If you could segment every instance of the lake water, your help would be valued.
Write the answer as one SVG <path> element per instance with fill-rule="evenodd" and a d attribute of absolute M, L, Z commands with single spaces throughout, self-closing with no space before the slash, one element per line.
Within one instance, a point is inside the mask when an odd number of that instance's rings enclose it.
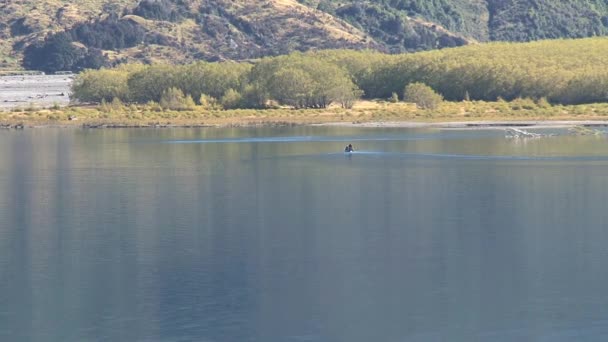
<path fill-rule="evenodd" d="M 464 341 L 608 341 L 608 139 L 604 136 L 574 136 L 563 130 L 539 139 L 507 139 L 503 131 L 459 131 L 303 127 L 295 128 L 115 130 L 39 129 L 0 132 L 0 341 L 349 341 L 410 342 Z M 359 151 L 349 156 L 340 151 L 350 142 Z"/>

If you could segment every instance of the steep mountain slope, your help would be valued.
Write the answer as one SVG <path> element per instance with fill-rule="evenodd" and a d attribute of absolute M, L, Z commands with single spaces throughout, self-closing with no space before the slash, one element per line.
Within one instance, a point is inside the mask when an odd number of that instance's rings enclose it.
<path fill-rule="evenodd" d="M 25 65 L 30 68 L 41 68 L 35 63 L 44 63 L 52 69 L 93 67 L 103 64 L 134 60 L 147 62 L 166 61 L 177 63 L 200 59 L 212 60 L 257 58 L 261 56 L 282 54 L 297 50 L 336 48 L 374 49 L 395 52 L 426 50 L 494 40 L 523 41 L 550 38 L 584 37 L 608 34 L 608 2 L 603 0 L 339 0 L 84 0 L 76 2 L 68 0 L 4 0 L 0 5 L 0 69 L 14 69 L 21 65 L 26 51 Z M 50 37 L 45 47 L 44 37 Z M 66 34 L 53 36 L 65 30 Z"/>
<path fill-rule="evenodd" d="M 305 3 L 335 14 L 383 41 L 391 43 L 391 39 L 382 39 L 384 35 L 392 36 L 394 44 L 394 37 L 400 35 L 392 30 L 391 17 L 407 21 L 407 18 L 415 18 L 439 24 L 451 32 L 483 42 L 491 40 L 506 41 L 526 41 L 553 38 L 577 38 L 608 34 L 608 0 L 566 0 L 562 1 L 548 0 L 378 0 L 371 1 L 354 0 L 299 0 Z M 399 42 L 407 51 L 419 47 L 429 49 L 433 47 L 423 41 L 413 45 L 406 43 Z"/>
<path fill-rule="evenodd" d="M 0 4 L 0 69 L 14 67 L 18 64 L 21 57 L 20 51 L 27 45 L 51 33 L 70 27 L 79 22 L 87 21 L 105 12 L 119 10 L 124 6 L 136 2 L 136 0 L 90 0 L 74 2 L 69 0 L 37 0 L 33 1 L 17 0 L 3 0 Z"/>
<path fill-rule="evenodd" d="M 523 41 L 558 38 L 578 38 L 608 34 L 608 1 L 602 0 L 574 0 L 564 1 L 542 0 L 488 0 L 488 7 L 491 15 L 489 25 L 491 32 L 490 38 L 494 40 Z"/>
<path fill-rule="evenodd" d="M 410 18 L 402 14 L 381 19 L 382 8 L 372 6 L 352 17 L 347 6 L 341 9 L 343 16 L 292 0 L 254 0 L 244 1 L 222 0 L 90 0 L 76 4 L 60 0 L 48 0 L 32 1 L 9 0 L 0 6 L 0 42 L 0 68 L 15 68 L 21 60 L 23 51 L 29 46 L 64 29 L 68 33 L 52 42 L 58 46 L 30 50 L 34 56 L 25 62 L 26 67 L 47 70 L 84 67 L 92 65 L 66 61 L 63 56 L 55 60 L 43 60 L 39 55 L 84 55 L 86 50 L 99 50 L 91 59 L 99 63 L 101 53 L 110 61 L 142 60 L 146 62 L 161 61 L 184 62 L 196 59 L 216 60 L 221 59 L 243 59 L 287 53 L 296 50 L 335 48 L 368 48 L 394 52 L 462 45 L 468 43 L 468 39 L 423 18 Z M 74 46 L 72 50 L 69 45 L 71 41 Z"/>
<path fill-rule="evenodd" d="M 27 5 L 34 2 L 9 0 L 6 4 L 0 5 L 0 13 L 6 14 L 0 21 L 1 52 L 6 60 L 0 61 L 10 65 L 12 61 L 7 56 L 19 58 L 19 53 L 28 45 L 56 31 L 66 30 L 71 40 L 88 48 L 100 49 L 112 60 L 136 59 L 145 61 L 164 60 L 179 62 L 195 59 L 241 59 L 284 53 L 294 50 L 305 50 L 313 48 L 382 48 L 367 38 L 365 34 L 351 25 L 326 13 L 304 6 L 293 0 L 249 1 L 214 0 L 203 1 L 171 0 L 155 0 L 91 1 L 70 5 L 67 1 L 49 0 L 37 1 L 35 5 Z M 123 36 L 131 36 L 133 42 L 122 41 Z"/>

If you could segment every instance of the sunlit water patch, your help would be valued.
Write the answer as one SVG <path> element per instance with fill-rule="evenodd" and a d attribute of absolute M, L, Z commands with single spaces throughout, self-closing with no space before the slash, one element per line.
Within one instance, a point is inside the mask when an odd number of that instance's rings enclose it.
<path fill-rule="evenodd" d="M 608 254 L 608 214 L 607 139 L 602 136 L 585 136 L 563 133 L 537 139 L 506 139 L 503 131 L 440 131 L 436 130 L 283 127 L 277 128 L 125 130 L 48 129 L 0 132 L 0 341 L 249 341 L 253 342 L 484 341 L 569 341 L 598 342 L 608 340 L 608 275 L 604 270 Z M 351 142 L 357 151 L 348 155 L 341 151 Z"/>

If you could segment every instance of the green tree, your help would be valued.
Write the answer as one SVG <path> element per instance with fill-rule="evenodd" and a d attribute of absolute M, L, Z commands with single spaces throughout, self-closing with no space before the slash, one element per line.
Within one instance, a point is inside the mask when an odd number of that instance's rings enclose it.
<path fill-rule="evenodd" d="M 263 86 L 256 83 L 248 83 L 243 88 L 242 95 L 242 99 L 241 99 L 243 107 L 248 108 L 264 108 L 268 100 L 269 96 Z"/>
<path fill-rule="evenodd" d="M 77 75 L 72 85 L 72 94 L 73 98 L 81 102 L 86 102 L 101 103 L 103 99 L 108 102 L 116 98 L 124 102 L 128 101 L 129 88 L 127 84 L 128 72 L 117 69 L 104 69 L 100 70 L 87 70 Z"/>
<path fill-rule="evenodd" d="M 235 109 L 240 107 L 242 102 L 242 97 L 240 93 L 233 89 L 229 89 L 222 97 L 220 101 L 224 109 Z"/>
<path fill-rule="evenodd" d="M 397 93 L 395 92 L 393 92 L 389 100 L 390 100 L 391 103 L 395 103 L 399 102 L 399 98 Z"/>
<path fill-rule="evenodd" d="M 206 94 L 218 99 L 222 97 L 229 89 L 240 90 L 245 86 L 247 77 L 252 67 L 249 63 L 225 62 L 214 63 L 202 62 L 199 62 L 181 67 L 176 71 L 178 75 L 176 85 L 186 93 L 191 94 L 195 99 L 199 99 L 202 94 Z"/>
<path fill-rule="evenodd" d="M 404 94 L 404 98 L 406 102 L 415 103 L 419 108 L 424 109 L 436 109 L 439 104 L 443 101 L 443 97 L 435 92 L 432 88 L 428 86 L 423 83 L 413 83 L 408 85 L 405 89 Z"/>
<path fill-rule="evenodd" d="M 129 96 L 131 100 L 140 103 L 146 103 L 150 101 L 160 102 L 163 93 L 168 89 L 173 87 L 178 89 L 179 71 L 176 67 L 168 65 L 153 65 L 130 74 L 128 80 Z"/>
<path fill-rule="evenodd" d="M 351 109 L 354 105 L 356 101 L 363 95 L 363 92 L 359 89 L 351 82 L 346 80 L 342 80 L 339 84 L 334 85 L 334 86 L 330 91 L 330 98 L 334 101 L 340 104 L 341 107 L 347 109 Z"/>
<path fill-rule="evenodd" d="M 208 110 L 221 109 L 221 106 L 215 98 L 205 94 L 202 94 L 199 99 L 199 103 L 201 107 Z"/>
<path fill-rule="evenodd" d="M 315 85 L 314 81 L 308 73 L 301 69 L 295 68 L 282 68 L 275 73 L 267 86 L 272 98 L 276 100 L 280 103 L 298 108 L 304 108 L 309 106 L 312 100 Z"/>
<path fill-rule="evenodd" d="M 263 94 L 280 103 L 298 108 L 325 108 L 335 101 L 339 101 L 346 105 L 362 95 L 357 86 L 353 83 L 346 70 L 329 61 L 298 53 L 275 58 L 267 58 L 258 63 L 251 71 L 250 82 L 258 87 L 258 94 Z"/>
<path fill-rule="evenodd" d="M 195 108 L 195 104 L 190 95 L 185 95 L 179 88 L 172 87 L 163 92 L 161 97 L 160 104 L 163 109 L 176 110 L 180 111 L 183 110 L 191 110 Z"/>
<path fill-rule="evenodd" d="M 73 44 L 70 36 L 65 33 L 61 33 L 48 37 L 44 42 L 38 42 L 28 46 L 24 51 L 24 55 L 23 66 L 27 69 L 41 70 L 46 72 L 53 73 L 59 71 L 72 70 L 76 70 L 76 67 L 86 54 L 86 49 Z"/>

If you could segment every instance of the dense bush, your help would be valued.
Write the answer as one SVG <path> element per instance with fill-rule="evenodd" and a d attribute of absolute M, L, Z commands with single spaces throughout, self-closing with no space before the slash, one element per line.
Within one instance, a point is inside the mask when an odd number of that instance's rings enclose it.
<path fill-rule="evenodd" d="M 143 17 L 147 19 L 169 21 L 176 22 L 182 19 L 185 15 L 183 9 L 178 7 L 175 2 L 168 0 L 142 0 L 133 11 L 133 14 Z"/>
<path fill-rule="evenodd" d="M 30 34 L 34 32 L 34 28 L 33 28 L 29 25 L 28 25 L 26 16 L 13 21 L 10 25 L 10 32 L 12 36 L 17 36 L 26 35 Z"/>
<path fill-rule="evenodd" d="M 132 101 L 139 103 L 145 103 L 151 101 L 159 102 L 164 92 L 168 89 L 173 87 L 177 87 L 178 81 L 178 74 L 175 66 L 167 65 L 153 65 L 137 71 L 128 75 L 128 80 L 129 96 Z"/>
<path fill-rule="evenodd" d="M 200 99 L 203 94 L 219 99 L 230 89 L 236 90 L 242 88 L 251 66 L 246 63 L 238 63 L 232 62 L 216 63 L 198 62 L 193 64 L 181 66 L 161 65 L 149 66 L 132 73 L 128 76 L 128 85 L 130 97 L 135 102 L 144 103 L 151 101 L 159 101 L 164 91 L 172 87 L 177 88 L 196 99 Z"/>
<path fill-rule="evenodd" d="M 200 96 L 199 101 L 199 105 L 204 109 L 212 110 L 221 109 L 222 105 L 218 102 L 218 100 L 208 95 L 204 94 Z"/>
<path fill-rule="evenodd" d="M 98 49 L 88 49 L 74 44 L 69 36 L 63 32 L 49 37 L 43 41 L 29 45 L 24 51 L 24 57 L 23 64 L 26 69 L 40 70 L 49 73 L 53 73 L 59 71 L 79 71 L 88 68 L 98 69 L 106 63 L 106 59 Z"/>
<path fill-rule="evenodd" d="M 287 56 L 264 59 L 256 64 L 251 73 L 250 82 L 259 85 L 260 90 L 270 98 L 280 103 L 298 108 L 325 108 L 334 102 L 338 102 L 345 106 L 349 105 L 353 99 L 358 98 L 361 94 L 359 89 L 353 82 L 345 69 L 333 63 L 315 57 L 298 53 Z"/>
<path fill-rule="evenodd" d="M 357 66 L 346 68 L 357 73 L 354 78 L 367 98 L 389 98 L 393 92 L 401 93 L 406 85 L 417 82 L 425 83 L 451 101 L 460 101 L 464 99 L 494 101 L 500 98 L 510 101 L 519 97 L 537 99 L 544 97 L 554 103 L 562 103 L 575 104 L 602 101 L 606 101 L 604 94 L 608 91 L 608 59 L 604 57 L 608 48 L 608 38 L 594 38 L 577 40 L 545 41 L 529 43 L 494 43 L 470 46 L 454 49 L 391 56 L 363 53 L 359 58 L 374 60 L 373 64 L 367 64 L 357 61 L 357 56 L 347 51 L 334 51 L 332 60 Z"/>
<path fill-rule="evenodd" d="M 132 47 L 143 42 L 146 37 L 144 29 L 133 21 L 119 19 L 117 15 L 113 14 L 104 19 L 79 24 L 67 31 L 50 35 L 43 41 L 29 45 L 24 51 L 24 57 L 23 66 L 27 69 L 41 70 L 46 72 L 65 71 L 79 71 L 85 69 L 97 69 L 108 64 L 107 58 L 102 54 L 101 50 L 114 50 Z M 161 37 L 152 34 L 148 39 L 156 43 Z"/>
<path fill-rule="evenodd" d="M 103 101 L 112 101 L 115 97 L 124 100 L 128 99 L 127 74 L 116 70 L 101 70 L 97 71 L 87 70 L 80 74 L 76 79 L 72 86 L 73 97 L 77 98 L 79 101 L 99 103 Z"/>
<path fill-rule="evenodd" d="M 418 18 L 439 24 L 451 31 L 483 41 L 489 40 L 524 41 L 552 38 L 578 38 L 608 34 L 608 3 L 604 0 L 570 0 L 566 1 L 544 0 L 484 0 L 480 1 L 462 0 L 378 0 L 372 1 L 350 0 L 322 0 L 317 8 L 330 13 L 334 13 L 366 31 L 376 38 L 391 45 L 407 36 L 409 43 L 410 48 L 428 48 L 433 36 L 421 31 L 416 33 L 408 30 L 407 25 L 401 29 L 398 18 Z M 480 20 L 480 18 L 489 18 L 489 20 Z M 442 38 L 435 37 L 439 42 Z"/>
<path fill-rule="evenodd" d="M 198 63 L 182 66 L 158 65 L 121 70 L 121 82 L 127 79 L 128 96 L 114 94 L 105 71 L 92 71 L 79 75 L 75 84 L 75 97 L 84 101 L 97 101 L 101 98 L 108 100 L 112 96 L 117 96 L 123 100 L 144 103 L 151 101 L 159 102 L 163 93 L 173 86 L 201 103 L 213 99 L 231 107 L 236 106 L 250 108 L 263 108 L 271 101 L 298 108 L 324 108 L 335 102 L 347 108 L 359 97 L 387 99 L 403 93 L 406 86 L 413 83 L 425 83 L 449 101 L 476 100 L 494 101 L 500 98 L 507 100 L 523 98 L 552 103 L 575 104 L 594 102 L 608 102 L 608 59 L 604 57 L 608 48 L 608 38 L 595 38 L 580 40 L 548 41 L 521 44 L 509 43 L 495 43 L 413 54 L 389 55 L 366 51 L 362 52 L 339 50 L 295 54 L 258 60 L 254 64 L 229 62 L 215 63 Z M 91 88 L 87 92 L 80 88 Z"/>
<path fill-rule="evenodd" d="M 393 52 L 414 51 L 422 49 L 426 50 L 438 48 L 460 46 L 466 44 L 465 40 L 446 33 L 431 26 L 413 24 L 408 17 L 405 4 L 397 4 L 393 1 L 379 1 L 372 3 L 354 2 L 336 8 L 335 14 L 367 32 L 378 41 L 384 43 Z M 426 1 L 423 3 L 435 3 Z"/>
<path fill-rule="evenodd" d="M 116 15 L 109 15 L 106 19 L 79 24 L 68 31 L 73 41 L 77 41 L 89 47 L 107 50 L 113 50 L 132 47 L 137 45 L 144 41 L 145 36 L 145 30 L 140 26 L 131 20 L 121 19 Z"/>
<path fill-rule="evenodd" d="M 525 41 L 554 38 L 577 38 L 608 34 L 608 26 L 604 24 L 603 19 L 608 13 L 608 3 L 603 0 L 573 0 L 565 1 L 543 0 L 528 0 L 524 1 L 510 0 L 488 0 L 490 12 L 490 20 L 489 24 L 491 37 L 494 40 Z"/>
<path fill-rule="evenodd" d="M 170 110 L 179 110 L 177 111 L 186 110 L 190 110 L 195 107 L 195 103 L 190 95 L 185 95 L 179 88 L 171 87 L 163 92 L 160 101 L 160 105 L 163 109 Z"/>
<path fill-rule="evenodd" d="M 207 94 L 219 100 L 229 89 L 237 90 L 241 89 L 245 83 L 249 72 L 252 66 L 248 63 L 226 62 L 209 63 L 207 62 L 199 62 L 188 65 L 177 67 L 176 66 L 174 72 L 178 74 L 176 85 L 186 93 L 191 94 L 196 100 L 203 94 Z"/>
<path fill-rule="evenodd" d="M 422 83 L 417 83 L 410 84 L 405 88 L 404 93 L 404 99 L 406 102 L 415 103 L 418 108 L 425 109 L 436 109 L 441 102 L 443 101 L 443 97 L 435 92 L 432 88 Z"/>
<path fill-rule="evenodd" d="M 242 104 L 242 98 L 241 94 L 233 89 L 229 89 L 222 97 L 220 101 L 223 108 L 228 109 L 234 109 L 239 108 Z"/>

